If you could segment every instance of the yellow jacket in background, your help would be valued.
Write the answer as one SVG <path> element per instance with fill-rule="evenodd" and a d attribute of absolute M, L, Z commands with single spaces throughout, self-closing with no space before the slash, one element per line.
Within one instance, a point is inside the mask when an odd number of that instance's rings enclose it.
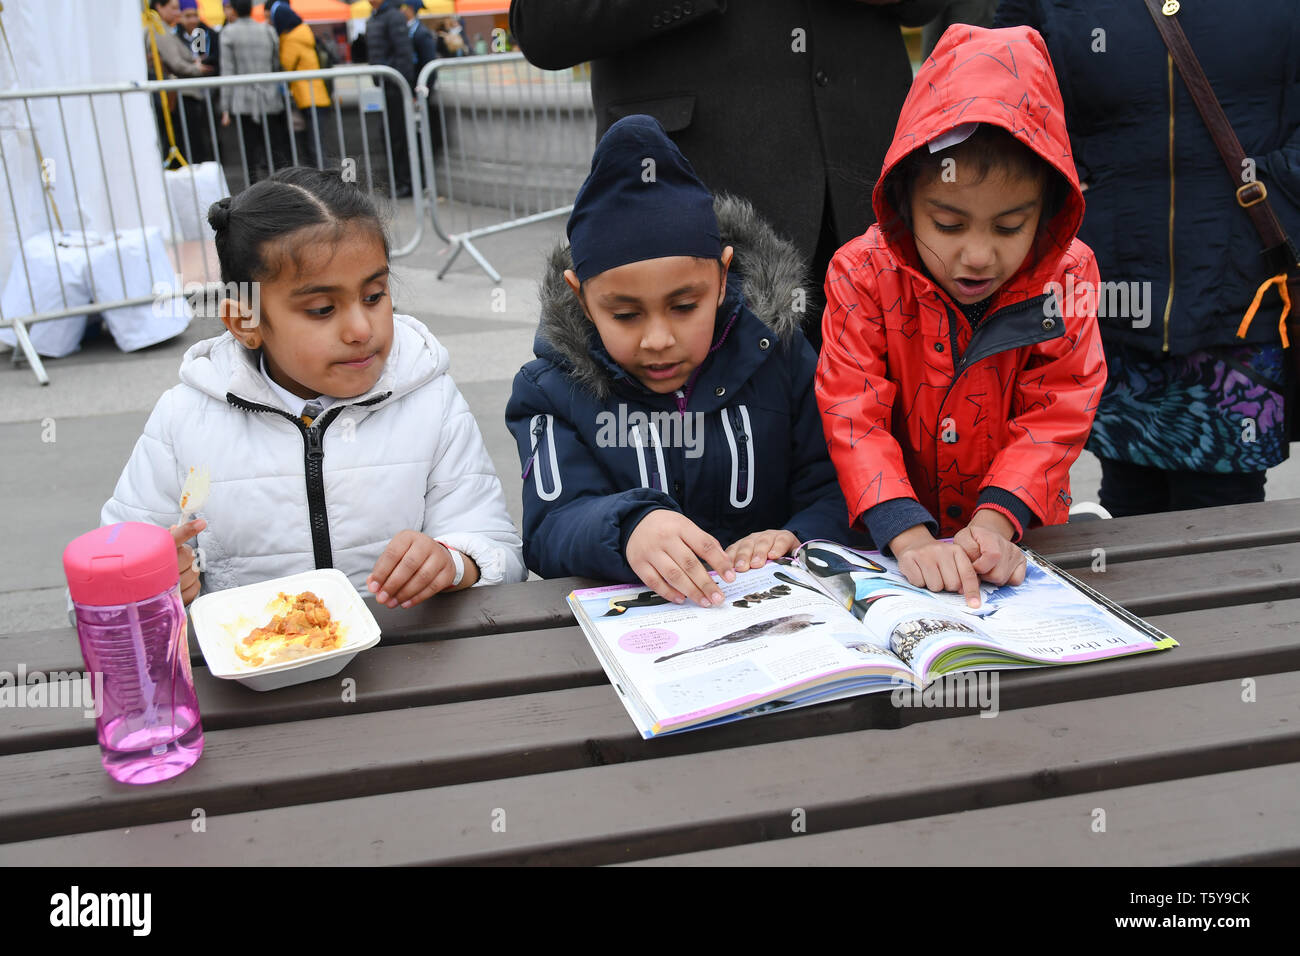
<path fill-rule="evenodd" d="M 320 64 L 316 50 L 314 33 L 306 23 L 301 23 L 291 30 L 281 35 L 279 48 L 281 65 L 285 71 L 308 70 L 320 69 Z M 330 106 L 331 102 L 324 81 L 317 79 L 290 82 L 290 90 L 296 105 L 299 109 Z"/>

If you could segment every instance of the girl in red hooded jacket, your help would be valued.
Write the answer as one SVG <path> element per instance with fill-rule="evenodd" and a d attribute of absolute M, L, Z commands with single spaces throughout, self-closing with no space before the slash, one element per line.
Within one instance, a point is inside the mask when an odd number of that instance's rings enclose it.
<path fill-rule="evenodd" d="M 978 604 L 978 577 L 996 584 L 1020 584 L 1026 561 L 1015 543 L 1031 525 L 1065 523 L 1070 502 L 1069 471 L 1087 438 L 1107 373 L 1095 314 L 1099 279 L 1092 251 L 1075 237 L 1085 208 L 1064 123 L 1061 96 L 1042 37 L 1029 27 L 993 30 L 954 24 L 915 76 L 872 199 L 878 223 L 839 250 L 829 266 L 816 390 L 826 436 L 853 523 L 866 528 L 878 548 L 893 553 L 910 582 L 934 590 L 963 591 L 971 604 Z"/>

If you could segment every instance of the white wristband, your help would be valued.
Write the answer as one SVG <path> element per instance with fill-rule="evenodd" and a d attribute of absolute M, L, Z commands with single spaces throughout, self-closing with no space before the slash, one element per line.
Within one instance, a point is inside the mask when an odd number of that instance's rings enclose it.
<path fill-rule="evenodd" d="M 455 576 L 450 586 L 454 588 L 459 586 L 464 578 L 465 570 L 465 566 L 463 556 L 457 549 L 449 547 L 441 542 L 437 542 L 447 549 L 452 560 L 455 570 Z"/>

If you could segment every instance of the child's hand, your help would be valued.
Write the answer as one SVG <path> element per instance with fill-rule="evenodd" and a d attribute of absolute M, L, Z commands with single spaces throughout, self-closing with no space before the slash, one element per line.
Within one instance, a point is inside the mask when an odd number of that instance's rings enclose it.
<path fill-rule="evenodd" d="M 973 568 L 982 579 L 999 586 L 1007 584 L 1016 585 L 1023 583 L 1026 572 L 1026 556 L 1010 539 L 1014 531 L 1009 520 L 1000 514 L 989 509 L 977 510 L 969 525 L 954 536 L 954 543 L 960 545 L 971 561 Z"/>
<path fill-rule="evenodd" d="M 206 528 L 206 519 L 197 518 L 183 524 L 171 526 L 169 530 L 176 546 L 180 588 L 183 604 L 188 606 L 199 593 L 201 587 L 200 574 L 194 550 L 184 543 Z"/>
<path fill-rule="evenodd" d="M 721 604 L 725 599 L 702 562 L 719 570 L 725 581 L 735 580 L 730 558 L 717 541 L 680 513 L 666 509 L 659 509 L 651 512 L 638 523 L 628 540 L 625 557 L 629 565 L 645 585 L 666 599 L 678 604 L 687 598 L 705 607 Z"/>
<path fill-rule="evenodd" d="M 450 586 L 455 577 L 455 566 L 447 548 L 423 533 L 408 529 L 400 532 L 389 542 L 367 579 L 367 587 L 375 595 L 378 602 L 390 608 L 414 606 Z M 469 560 L 467 556 L 463 558 L 468 566 Z"/>
<path fill-rule="evenodd" d="M 925 526 L 918 525 L 900 534 L 889 542 L 889 547 L 898 562 L 900 570 L 913 586 L 927 588 L 932 591 L 950 591 L 963 593 L 970 607 L 979 607 L 981 602 L 978 577 L 966 550 L 956 542 L 936 541 Z"/>
<path fill-rule="evenodd" d="M 728 547 L 725 552 L 737 572 L 760 567 L 770 559 L 774 559 L 790 553 L 798 547 L 799 541 L 792 533 L 784 530 L 767 530 L 751 534 L 737 541 Z"/>

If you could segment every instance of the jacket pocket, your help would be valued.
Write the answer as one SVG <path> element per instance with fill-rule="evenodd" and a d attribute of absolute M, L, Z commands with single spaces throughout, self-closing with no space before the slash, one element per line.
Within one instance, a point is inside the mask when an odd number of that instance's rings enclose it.
<path fill-rule="evenodd" d="M 742 510 L 752 503 L 754 495 L 754 451 L 751 426 L 747 406 L 742 404 L 722 409 L 720 413 L 729 449 L 731 466 L 728 490 L 730 506 Z"/>
<path fill-rule="evenodd" d="M 648 114 L 659 122 L 667 132 L 679 131 L 689 126 L 692 121 L 696 97 L 693 93 L 670 97 L 619 101 L 606 106 L 608 124 L 612 124 L 622 118 L 637 114 Z"/>
<path fill-rule="evenodd" d="M 553 414 L 540 414 L 532 417 L 530 424 L 532 439 L 532 469 L 536 493 L 542 501 L 552 501 L 559 497 L 562 491 L 562 484 L 553 434 L 554 422 Z"/>

